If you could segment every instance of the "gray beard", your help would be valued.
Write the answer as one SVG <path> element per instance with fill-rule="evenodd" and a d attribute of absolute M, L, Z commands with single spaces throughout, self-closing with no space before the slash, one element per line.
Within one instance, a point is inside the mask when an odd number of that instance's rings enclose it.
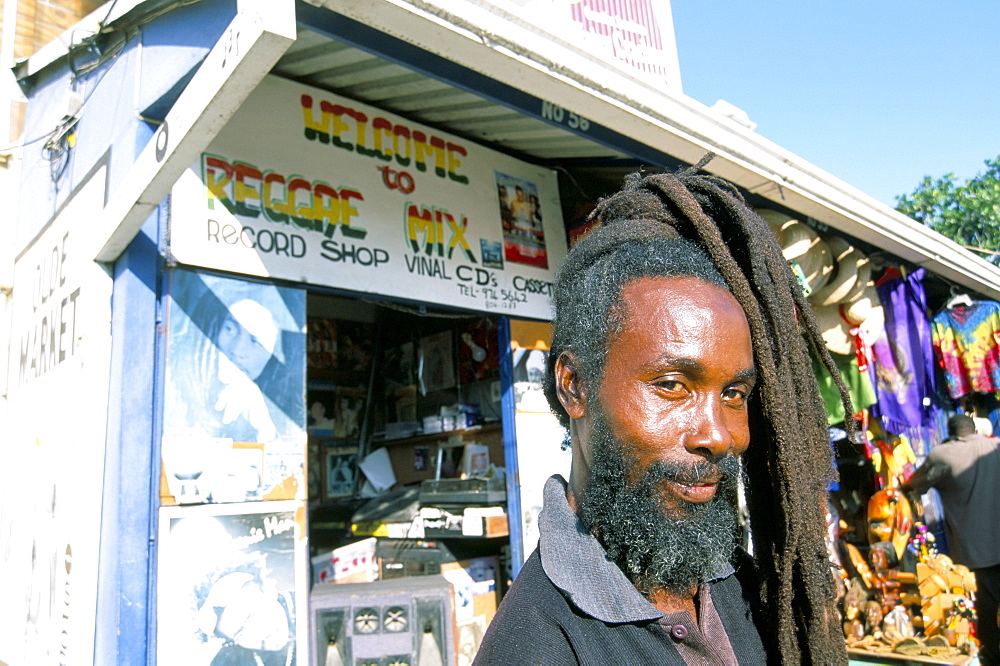
<path fill-rule="evenodd" d="M 737 539 L 737 503 L 739 464 L 734 456 L 728 455 L 717 461 L 688 466 L 659 461 L 648 466 L 634 483 L 628 484 L 628 472 L 637 465 L 635 458 L 613 434 L 604 415 L 598 411 L 594 416 L 591 438 L 593 456 L 590 475 L 580 513 L 581 519 L 598 537 L 606 549 L 608 558 L 616 563 L 644 595 L 658 589 L 677 594 L 688 594 L 695 587 L 710 580 L 731 562 Z M 719 468 L 723 474 L 716 497 L 704 504 L 683 502 L 679 508 L 665 508 L 660 499 L 664 479 L 694 484 L 709 470 Z"/>

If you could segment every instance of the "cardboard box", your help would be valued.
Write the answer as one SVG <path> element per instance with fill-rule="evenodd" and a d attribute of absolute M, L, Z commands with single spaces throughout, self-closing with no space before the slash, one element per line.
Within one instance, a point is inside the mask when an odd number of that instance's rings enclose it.
<path fill-rule="evenodd" d="M 488 516 L 484 518 L 485 536 L 490 537 L 499 537 L 510 536 L 507 514 L 495 516 Z"/>
<path fill-rule="evenodd" d="M 333 563 L 333 551 L 327 551 L 311 558 L 311 576 L 313 585 L 321 583 L 333 583 L 335 571 Z"/>
<path fill-rule="evenodd" d="M 338 583 L 363 583 L 372 582 L 378 579 L 378 564 L 376 556 L 377 539 L 369 538 L 332 550 L 332 559 L 334 571 L 333 582 Z"/>
<path fill-rule="evenodd" d="M 509 527 L 503 507 L 469 507 L 464 509 L 462 529 L 464 536 L 500 537 L 509 535 Z"/>
<path fill-rule="evenodd" d="M 486 629 L 496 613 L 498 602 L 499 559 L 494 556 L 467 559 L 442 565 L 442 574 L 454 587 L 454 609 L 457 645 L 457 663 L 463 665 L 471 663 L 478 649 Z"/>

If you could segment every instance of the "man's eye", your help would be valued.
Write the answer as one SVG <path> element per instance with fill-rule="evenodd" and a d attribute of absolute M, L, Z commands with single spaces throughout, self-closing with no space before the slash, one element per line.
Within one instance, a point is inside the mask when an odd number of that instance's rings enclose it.
<path fill-rule="evenodd" d="M 724 391 L 723 396 L 726 401 L 735 406 L 741 406 L 747 403 L 748 393 L 742 389 L 734 388 L 730 388 Z"/>
<path fill-rule="evenodd" d="M 684 384 L 678 380 L 667 379 L 656 382 L 656 386 L 659 388 L 669 392 L 680 392 L 684 390 Z"/>

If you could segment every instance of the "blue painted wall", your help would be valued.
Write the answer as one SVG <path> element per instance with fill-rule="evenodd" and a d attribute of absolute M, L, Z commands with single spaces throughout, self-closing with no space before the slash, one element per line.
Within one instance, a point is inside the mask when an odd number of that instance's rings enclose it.
<path fill-rule="evenodd" d="M 22 205 L 16 231 L 17 248 L 22 248 L 36 236 L 98 161 L 109 154 L 108 193 L 113 192 L 153 134 L 156 123 L 144 121 L 140 116 L 160 121 L 236 13 L 235 0 L 207 0 L 178 8 L 143 23 L 130 16 L 117 30 L 97 41 L 97 52 L 82 50 L 56 62 L 20 83 L 28 99 L 21 190 Z M 84 101 L 78 120 L 70 131 L 62 131 L 71 94 Z"/>
<path fill-rule="evenodd" d="M 81 49 L 20 83 L 28 98 L 20 212 L 15 232 L 18 252 L 33 241 L 98 162 L 108 164 L 105 198 L 119 185 L 190 78 L 237 12 L 235 0 L 207 0 L 142 18 L 143 10 L 164 10 L 170 4 L 149 1 L 128 14 L 98 41 L 96 50 Z M 161 204 L 113 267 L 111 388 L 109 406 L 94 664 L 151 664 L 155 653 L 154 560 L 159 452 L 158 394 L 163 350 L 159 327 L 163 250 L 161 239 L 167 207 Z M 84 102 L 74 125 L 65 122 L 71 92 Z"/>
<path fill-rule="evenodd" d="M 153 662 L 155 629 L 152 625 L 153 561 L 157 492 L 154 482 L 159 476 L 158 426 L 154 409 L 160 378 L 156 371 L 164 349 L 159 331 L 161 262 L 158 250 L 158 238 L 166 206 L 159 207 L 115 264 L 112 306 L 112 347 L 107 448 L 104 483 L 105 501 L 102 514 L 95 655 L 95 664 L 141 665 Z"/>

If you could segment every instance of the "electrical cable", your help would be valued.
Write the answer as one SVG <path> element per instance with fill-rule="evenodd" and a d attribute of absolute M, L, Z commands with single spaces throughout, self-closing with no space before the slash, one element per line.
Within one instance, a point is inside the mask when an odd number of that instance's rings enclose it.
<path fill-rule="evenodd" d="M 73 75 L 70 81 L 71 86 L 121 54 L 131 38 L 138 34 L 137 28 L 182 7 L 195 4 L 201 0 L 178 0 L 163 7 L 157 11 L 130 21 L 123 25 L 109 28 L 108 22 L 118 0 L 112 0 L 105 18 L 99 22 L 97 31 L 83 38 L 77 44 L 72 44 L 67 51 L 68 66 Z M 59 159 L 61 155 L 59 144 L 65 137 L 66 130 L 74 127 L 82 115 L 90 98 L 98 86 L 94 86 L 84 98 L 73 118 L 65 116 L 57 122 L 57 126 L 52 130 L 40 136 L 0 147 L 0 152 L 8 152 L 44 142 L 43 153 L 48 152 L 50 161 Z M 116 33 L 122 35 L 121 39 L 113 42 L 102 52 L 94 46 L 99 37 Z M 73 59 L 76 54 L 89 51 L 97 54 L 97 60 L 86 65 L 77 67 Z"/>

